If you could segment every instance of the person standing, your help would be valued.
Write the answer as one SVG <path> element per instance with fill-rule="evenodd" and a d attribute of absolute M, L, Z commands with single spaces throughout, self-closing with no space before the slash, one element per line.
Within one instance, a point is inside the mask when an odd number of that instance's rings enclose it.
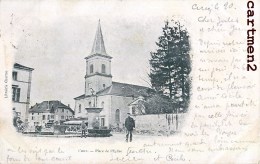
<path fill-rule="evenodd" d="M 128 142 L 129 134 L 130 136 L 130 142 L 132 142 L 132 132 L 134 127 L 135 129 L 135 122 L 133 118 L 131 116 L 130 118 L 130 113 L 126 113 L 128 114 L 128 116 L 125 120 L 125 126 L 127 130 L 126 138 L 126 142 Z"/>
<path fill-rule="evenodd" d="M 85 121 L 82 121 L 81 126 L 82 133 L 81 134 L 81 139 L 83 136 L 83 134 L 86 139 L 86 131 L 87 127 Z"/>

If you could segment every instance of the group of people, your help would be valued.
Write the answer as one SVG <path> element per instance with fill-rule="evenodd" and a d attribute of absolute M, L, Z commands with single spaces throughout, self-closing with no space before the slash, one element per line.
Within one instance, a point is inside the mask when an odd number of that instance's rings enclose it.
<path fill-rule="evenodd" d="M 133 118 L 131 117 L 130 113 L 126 113 L 128 114 L 128 116 L 125 120 L 125 127 L 127 131 L 126 138 L 126 142 L 130 141 L 131 143 L 132 141 L 132 136 L 133 136 L 132 134 L 133 130 L 135 127 L 135 122 Z M 82 121 L 81 126 L 81 138 L 84 137 L 86 138 L 87 127 L 87 123 L 84 121 Z"/>

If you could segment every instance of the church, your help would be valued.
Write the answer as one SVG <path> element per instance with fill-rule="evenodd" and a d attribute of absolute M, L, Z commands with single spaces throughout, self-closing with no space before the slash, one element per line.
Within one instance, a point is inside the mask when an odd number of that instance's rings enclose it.
<path fill-rule="evenodd" d="M 75 118 L 85 119 L 91 122 L 89 116 L 88 111 L 99 111 L 98 119 L 101 127 L 106 127 L 110 128 L 117 127 L 124 127 L 124 122 L 128 112 L 132 113 L 131 110 L 131 103 L 134 102 L 141 97 L 147 95 L 147 90 L 150 88 L 146 87 L 137 85 L 115 82 L 112 79 L 111 64 L 112 56 L 106 53 L 106 51 L 101 28 L 100 21 L 99 21 L 91 53 L 85 58 L 86 62 L 85 83 L 85 87 L 84 94 L 74 98 L 75 102 Z"/>

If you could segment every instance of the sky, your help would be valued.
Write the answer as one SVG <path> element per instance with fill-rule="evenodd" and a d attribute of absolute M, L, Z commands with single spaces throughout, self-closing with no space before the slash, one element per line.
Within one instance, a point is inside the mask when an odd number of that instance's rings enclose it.
<path fill-rule="evenodd" d="M 149 86 L 149 79 L 148 77 L 150 52 L 156 49 L 155 43 L 162 32 L 162 28 L 165 20 L 171 18 L 174 12 L 170 10 L 171 6 L 167 3 L 157 3 L 154 1 L 150 1 L 151 6 L 146 3 L 134 1 L 74 1 L 27 1 L 27 3 L 8 3 L 9 7 L 5 8 L 9 10 L 5 10 L 1 12 L 5 15 L 3 19 L 9 23 L 5 30 L 11 31 L 9 34 L 10 42 L 15 46 L 14 55 L 14 61 L 23 65 L 34 68 L 32 76 L 31 101 L 31 105 L 48 100 L 59 100 L 65 104 L 69 104 L 74 108 L 74 98 L 84 93 L 85 57 L 89 55 L 91 51 L 97 27 L 98 21 L 100 19 L 106 50 L 109 55 L 113 57 L 112 62 L 112 71 L 113 81 L 140 85 Z"/>

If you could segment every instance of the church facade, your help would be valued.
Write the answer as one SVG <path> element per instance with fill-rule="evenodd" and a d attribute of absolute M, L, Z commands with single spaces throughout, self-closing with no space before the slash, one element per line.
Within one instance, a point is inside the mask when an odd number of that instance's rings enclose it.
<path fill-rule="evenodd" d="M 86 62 L 85 87 L 84 94 L 74 98 L 75 102 L 75 118 L 83 118 L 88 119 L 88 109 L 95 110 L 101 110 L 98 118 L 100 122 L 100 126 L 110 127 L 123 127 L 125 118 L 127 117 L 127 113 L 130 111 L 129 104 L 134 101 L 141 96 L 146 95 L 148 87 L 130 84 L 116 82 L 112 81 L 111 63 L 112 57 L 106 53 L 100 22 L 99 21 L 93 45 L 91 53 L 85 58 Z M 88 120 L 89 123 L 93 120 Z"/>

